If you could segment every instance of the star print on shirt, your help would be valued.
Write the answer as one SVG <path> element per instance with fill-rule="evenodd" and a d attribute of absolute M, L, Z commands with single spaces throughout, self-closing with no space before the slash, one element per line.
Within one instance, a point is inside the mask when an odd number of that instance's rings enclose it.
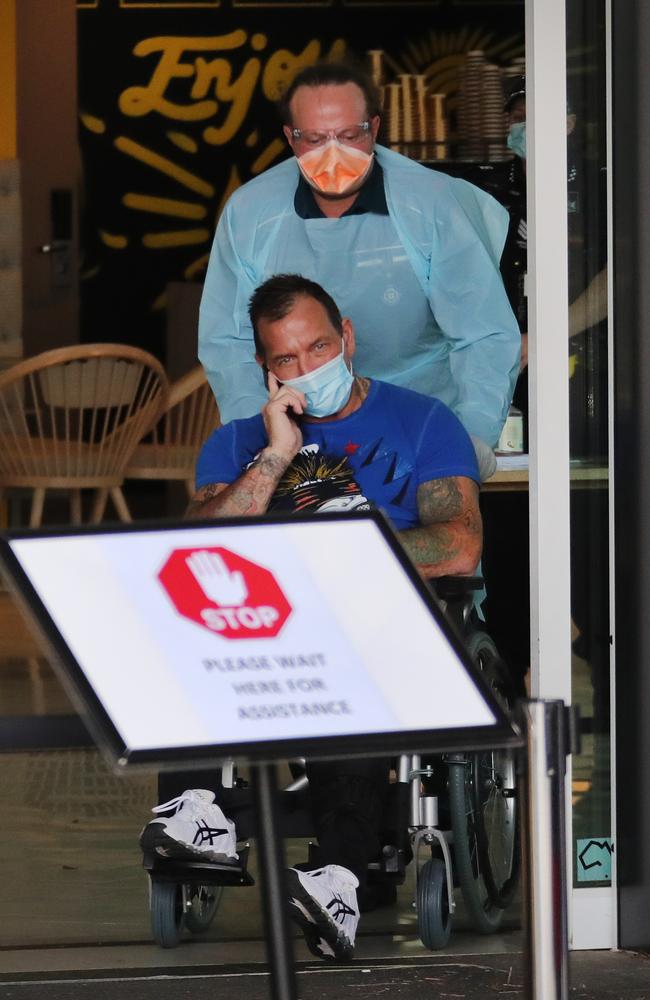
<path fill-rule="evenodd" d="M 361 446 L 350 441 L 344 446 L 344 452 L 348 455 L 353 455 L 359 448 Z"/>

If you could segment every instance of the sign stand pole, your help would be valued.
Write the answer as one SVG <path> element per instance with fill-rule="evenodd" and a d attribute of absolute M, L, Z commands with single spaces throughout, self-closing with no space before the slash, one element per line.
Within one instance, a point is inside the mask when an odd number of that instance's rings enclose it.
<path fill-rule="evenodd" d="M 571 751 L 565 706 L 561 701 L 528 700 L 522 703 L 522 720 L 527 739 L 525 801 L 521 816 L 526 845 L 524 891 L 527 897 L 525 907 L 528 960 L 528 995 L 535 1000 L 567 1000 L 569 995 L 568 974 L 568 943 L 565 787 L 566 757 Z"/>
<path fill-rule="evenodd" d="M 297 994 L 292 939 L 290 931 L 286 900 L 284 843 L 278 820 L 276 767 L 271 764 L 258 764 L 251 768 L 251 782 L 257 821 L 257 841 L 262 899 L 266 929 L 267 952 L 271 973 L 271 993 L 273 1000 L 297 1000 Z"/>

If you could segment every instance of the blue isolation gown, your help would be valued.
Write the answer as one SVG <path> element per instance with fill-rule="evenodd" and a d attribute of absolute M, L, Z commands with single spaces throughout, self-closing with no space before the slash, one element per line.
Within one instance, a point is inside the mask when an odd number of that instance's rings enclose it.
<path fill-rule="evenodd" d="M 299 273 L 319 283 L 333 296 L 342 314 L 353 321 L 356 337 L 355 370 L 368 377 L 380 379 L 439 398 L 454 411 L 469 433 L 495 446 L 511 400 L 519 362 L 520 334 L 505 293 L 498 265 L 508 225 L 508 214 L 496 201 L 469 183 L 429 169 L 378 145 L 375 153 L 383 171 L 388 215 L 368 213 L 337 218 L 302 219 L 293 208 L 299 172 L 294 159 L 283 162 L 237 190 L 228 201 L 217 227 L 200 309 L 199 353 L 225 422 L 259 412 L 266 398 L 261 372 L 255 361 L 253 335 L 247 312 L 249 298 L 259 284 L 276 273 Z"/>

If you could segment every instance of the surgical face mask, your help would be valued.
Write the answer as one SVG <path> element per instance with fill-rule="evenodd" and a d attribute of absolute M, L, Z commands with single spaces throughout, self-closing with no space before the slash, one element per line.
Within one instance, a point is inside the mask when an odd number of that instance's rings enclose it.
<path fill-rule="evenodd" d="M 337 195 L 342 196 L 364 181 L 372 167 L 373 155 L 353 147 L 342 144 L 335 139 L 331 139 L 321 147 L 308 151 L 297 158 L 299 169 L 307 182 L 323 194 Z"/>
<path fill-rule="evenodd" d="M 518 156 L 523 159 L 526 159 L 526 122 L 519 122 L 511 125 L 509 131 L 507 139 L 507 146 Z"/>
<path fill-rule="evenodd" d="M 353 375 L 346 364 L 342 347 L 341 353 L 320 367 L 304 375 L 283 381 L 283 385 L 300 390 L 306 397 L 306 414 L 316 417 L 325 417 L 336 413 L 344 407 L 350 396 L 354 379 Z"/>

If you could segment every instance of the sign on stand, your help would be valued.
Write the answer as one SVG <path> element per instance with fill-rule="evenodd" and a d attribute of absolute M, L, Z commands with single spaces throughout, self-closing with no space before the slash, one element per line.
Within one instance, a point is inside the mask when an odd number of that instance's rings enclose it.
<path fill-rule="evenodd" d="M 226 756 L 267 761 L 286 757 L 454 749 L 506 745 L 518 735 L 492 696 L 381 513 L 361 513 L 92 528 L 10 534 L 2 542 L 3 563 L 42 632 L 73 696 L 98 739 L 121 765 L 179 763 Z"/>

